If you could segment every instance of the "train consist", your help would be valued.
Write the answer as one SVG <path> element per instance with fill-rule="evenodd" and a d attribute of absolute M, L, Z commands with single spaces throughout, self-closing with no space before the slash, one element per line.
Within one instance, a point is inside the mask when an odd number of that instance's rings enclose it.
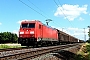
<path fill-rule="evenodd" d="M 55 28 L 50 27 L 44 24 L 38 20 L 35 20 L 31 21 L 22 21 L 20 26 L 19 33 L 18 43 L 19 43 L 23 46 L 35 46 L 39 44 L 42 45 L 50 45 L 48 44 L 54 45 L 64 43 L 74 43 L 81 42 L 83 41 L 79 40 L 76 38 L 70 35 Z"/>

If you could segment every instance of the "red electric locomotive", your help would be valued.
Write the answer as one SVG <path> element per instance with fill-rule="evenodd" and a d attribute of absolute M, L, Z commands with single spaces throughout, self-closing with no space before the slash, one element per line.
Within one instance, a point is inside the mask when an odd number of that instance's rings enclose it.
<path fill-rule="evenodd" d="M 23 46 L 32 46 L 40 44 L 42 45 L 52 43 L 56 42 L 54 43 L 58 42 L 58 33 L 56 29 L 49 27 L 37 20 L 33 20 L 35 21 L 22 21 L 20 26 L 19 33 L 18 43 L 19 43 Z"/>

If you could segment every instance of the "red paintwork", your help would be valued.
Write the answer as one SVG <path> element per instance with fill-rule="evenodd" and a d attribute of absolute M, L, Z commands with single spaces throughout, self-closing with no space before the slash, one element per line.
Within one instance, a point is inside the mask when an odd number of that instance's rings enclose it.
<path fill-rule="evenodd" d="M 53 40 L 56 41 L 58 40 L 58 34 L 57 30 L 50 27 L 48 27 L 39 21 L 37 20 L 33 20 L 35 21 L 25 21 L 21 22 L 21 24 L 30 23 L 35 23 L 35 28 L 20 28 L 19 33 L 19 37 L 24 38 L 28 38 L 35 37 L 36 39 L 41 38 L 47 39 L 48 38 Z M 32 32 L 33 30 L 34 34 L 30 34 L 30 32 Z M 20 34 L 20 32 L 25 32 L 22 34 Z"/>

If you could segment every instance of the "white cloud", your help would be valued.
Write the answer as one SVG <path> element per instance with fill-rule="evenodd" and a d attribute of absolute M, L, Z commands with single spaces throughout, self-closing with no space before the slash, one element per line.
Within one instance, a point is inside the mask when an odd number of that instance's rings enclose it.
<path fill-rule="evenodd" d="M 78 5 L 72 5 L 66 4 L 62 5 L 62 6 L 57 8 L 57 10 L 54 15 L 55 16 L 59 16 L 57 17 L 63 16 L 65 20 L 66 18 L 71 21 L 78 17 L 83 13 L 83 14 L 87 14 L 86 10 L 87 12 L 87 6 L 89 5 L 84 5 L 81 7 Z"/>

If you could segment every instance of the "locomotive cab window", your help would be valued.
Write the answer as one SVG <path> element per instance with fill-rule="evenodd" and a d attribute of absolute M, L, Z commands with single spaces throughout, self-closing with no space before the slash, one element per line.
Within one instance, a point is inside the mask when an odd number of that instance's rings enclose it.
<path fill-rule="evenodd" d="M 23 28 L 27 28 L 27 25 L 29 24 L 22 24 L 21 27 Z"/>
<path fill-rule="evenodd" d="M 28 29 L 29 28 L 35 28 L 35 23 L 29 23 Z"/>
<path fill-rule="evenodd" d="M 24 24 L 22 24 L 21 27 L 24 28 L 35 28 L 35 23 L 28 23 L 30 24 L 26 23 Z"/>

